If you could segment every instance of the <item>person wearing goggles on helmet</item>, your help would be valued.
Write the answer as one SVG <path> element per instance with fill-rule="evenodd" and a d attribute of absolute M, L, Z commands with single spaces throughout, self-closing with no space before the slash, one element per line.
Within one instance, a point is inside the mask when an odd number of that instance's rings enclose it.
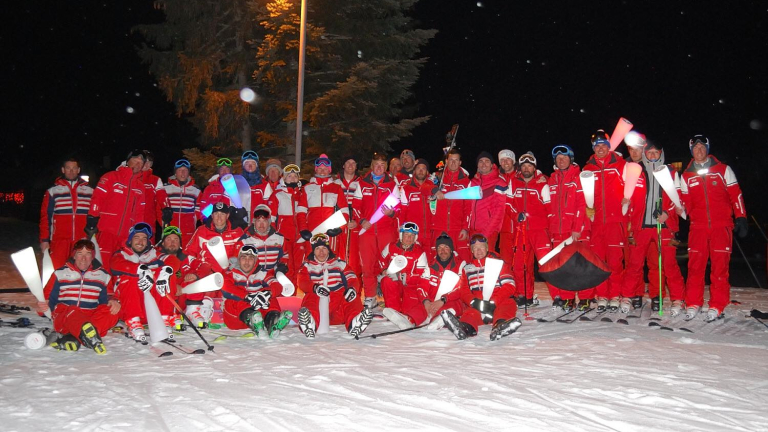
<path fill-rule="evenodd" d="M 297 209 L 297 221 L 301 236 L 305 241 L 309 241 L 312 235 L 312 231 L 337 211 L 341 211 L 347 221 L 349 220 L 349 206 L 342 187 L 333 181 L 331 175 L 332 169 L 330 160 L 325 154 L 321 154 L 315 161 L 315 174 L 307 184 L 303 185 L 299 197 Z M 339 241 L 345 239 L 337 237 L 345 231 L 341 227 L 328 230 L 324 233 L 331 238 L 329 245 L 336 256 L 345 256 L 345 242 Z"/>
<path fill-rule="evenodd" d="M 602 128 L 593 134 L 591 140 L 594 153 L 584 167 L 584 171 L 592 171 L 595 177 L 594 188 L 594 203 L 592 208 L 586 208 L 587 216 L 592 218 L 590 246 L 595 253 L 608 264 L 611 274 L 609 278 L 595 288 L 598 312 L 603 312 L 610 306 L 611 311 L 618 311 L 624 270 L 624 246 L 628 243 L 627 227 L 628 217 L 622 213 L 622 206 L 630 201 L 624 198 L 624 173 L 626 161 L 610 149 L 609 136 Z"/>
<path fill-rule="evenodd" d="M 303 242 L 298 242 L 301 238 L 299 231 L 296 213 L 301 186 L 299 180 L 300 168 L 294 164 L 289 164 L 282 170 L 283 176 L 275 191 L 269 199 L 266 206 L 276 210 L 275 230 L 284 237 L 283 249 L 288 258 L 288 270 L 286 276 L 291 280 L 295 280 L 296 272 L 301 265 L 306 255 Z"/>
<path fill-rule="evenodd" d="M 419 288 L 421 275 L 427 267 L 427 256 L 418 240 L 420 228 L 415 222 L 405 222 L 400 229 L 400 240 L 386 245 L 382 251 L 380 265 L 382 269 L 381 289 L 385 304 L 382 314 L 402 329 L 412 327 L 418 323 L 413 322 L 408 315 L 403 314 L 403 302 Z"/>
<path fill-rule="evenodd" d="M 314 338 L 317 332 L 320 321 L 320 297 L 328 297 L 329 325 L 343 324 L 350 335 L 358 336 L 365 330 L 372 320 L 374 314 L 368 307 L 364 308 L 359 299 L 359 280 L 344 262 L 336 257 L 329 247 L 329 237 L 322 232 L 311 237 L 310 244 L 312 251 L 307 258 L 298 273 L 299 288 L 305 292 L 298 315 L 299 330 L 308 338 Z"/>
<path fill-rule="evenodd" d="M 690 221 L 690 229 L 688 238 L 689 256 L 685 300 L 687 308 L 685 319 L 689 320 L 695 318 L 703 305 L 703 298 L 707 261 L 710 261 L 710 294 L 709 307 L 705 320 L 713 321 L 721 317 L 725 308 L 730 302 L 729 266 L 732 247 L 732 233 L 743 239 L 748 233 L 747 216 L 742 193 L 736 177 L 731 167 L 710 154 L 710 140 L 704 135 L 696 135 L 688 141 L 692 158 L 679 180 L 682 203 Z"/>

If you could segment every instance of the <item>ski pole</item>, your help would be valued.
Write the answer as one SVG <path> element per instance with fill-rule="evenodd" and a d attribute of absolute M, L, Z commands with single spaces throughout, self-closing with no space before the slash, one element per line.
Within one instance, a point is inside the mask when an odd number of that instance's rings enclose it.
<path fill-rule="evenodd" d="M 663 280 L 662 257 L 662 245 L 661 224 L 657 218 L 657 226 L 658 248 L 658 253 L 659 255 L 658 260 L 659 282 L 659 316 L 663 318 Z M 661 196 L 657 203 L 657 209 L 660 217 L 661 200 Z"/>
<path fill-rule="evenodd" d="M 733 239 L 746 263 L 758 287 L 762 289 L 762 287 L 754 271 L 738 241 L 734 235 Z"/>
<path fill-rule="evenodd" d="M 762 324 L 766 327 L 768 328 L 768 324 L 767 324 L 763 321 L 757 317 L 756 316 L 748 315 L 747 316 L 747 317 L 751 317 L 755 319 L 757 321 Z"/>
<path fill-rule="evenodd" d="M 181 309 L 177 302 L 170 296 L 170 293 L 166 292 L 165 295 L 167 299 L 171 302 L 176 309 L 193 329 L 200 338 L 204 343 L 209 351 L 214 352 L 214 346 L 210 345 L 205 339 L 196 327 L 187 316 Z"/>
<path fill-rule="evenodd" d="M 523 236 L 523 252 L 524 278 L 523 285 L 524 283 L 525 301 L 525 310 L 524 314 L 525 320 L 532 320 L 528 313 L 527 284 L 527 274 L 528 264 L 526 245 L 527 240 L 526 236 L 527 230 L 522 228 Z"/>
<path fill-rule="evenodd" d="M 405 329 L 401 329 L 397 330 L 362 336 L 355 336 L 356 340 L 368 338 L 374 339 L 380 337 L 401 333 L 407 332 L 419 329 L 425 327 L 429 325 L 429 323 Z"/>
<path fill-rule="evenodd" d="M 756 219 L 754 215 L 751 215 L 752 218 L 756 225 L 758 229 L 761 233 L 765 240 L 768 241 L 768 237 L 765 233 Z"/>

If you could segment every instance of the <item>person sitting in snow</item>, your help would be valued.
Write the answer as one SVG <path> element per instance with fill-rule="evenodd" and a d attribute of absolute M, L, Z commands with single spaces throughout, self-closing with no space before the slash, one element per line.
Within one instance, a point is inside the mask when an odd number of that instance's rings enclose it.
<path fill-rule="evenodd" d="M 282 287 L 274 276 L 274 272 L 265 270 L 262 266 L 257 265 L 258 253 L 257 248 L 252 245 L 245 245 L 240 250 L 237 259 L 225 274 L 222 292 L 225 299 L 223 314 L 224 323 L 232 330 L 251 328 L 257 335 L 266 328 L 270 338 L 275 338 L 290 321 L 292 313 L 288 311 L 283 312 L 277 300 L 282 291 Z"/>
<path fill-rule="evenodd" d="M 106 349 L 101 339 L 117 322 L 121 304 L 116 299 L 110 299 L 111 289 L 111 276 L 101 267 L 101 263 L 94 259 L 95 245 L 89 240 L 82 239 L 76 242 L 73 247 L 72 256 L 65 264 L 54 272 L 46 288 L 45 292 L 48 303 L 42 302 L 38 303 L 38 312 L 43 313 L 51 309 L 54 330 L 63 335 L 52 344 L 56 349 L 77 350 L 81 344 L 92 349 L 98 354 L 106 354 Z"/>
<path fill-rule="evenodd" d="M 419 300 L 418 313 L 410 312 L 416 322 L 424 315 L 424 320 L 432 320 L 432 324 L 428 327 L 435 330 L 440 329 L 444 326 L 444 322 L 439 315 L 444 310 L 451 311 L 455 316 L 460 316 L 466 307 L 460 299 L 455 297 L 450 300 L 444 295 L 436 299 L 438 289 L 446 271 L 451 271 L 460 275 L 466 263 L 460 259 L 454 248 L 452 238 L 444 231 L 436 240 L 436 256 L 432 259 L 428 268 L 422 275 L 420 286 L 416 292 Z"/>
<path fill-rule="evenodd" d="M 419 288 L 422 274 L 427 266 L 427 258 L 423 248 L 417 241 L 420 227 L 414 222 L 405 222 L 400 229 L 400 240 L 386 245 L 382 251 L 380 265 L 384 269 L 380 284 L 385 303 L 382 314 L 401 329 L 409 328 L 421 323 L 413 321 L 412 311 L 414 299 L 419 297 L 415 292 Z M 413 312 L 418 316 L 419 312 Z"/>
<path fill-rule="evenodd" d="M 458 297 L 469 307 L 458 317 L 449 310 L 442 311 L 441 315 L 447 328 L 453 332 L 457 339 L 462 340 L 477 334 L 477 330 L 480 325 L 494 323 L 489 339 L 497 340 L 515 332 L 523 324 L 515 316 L 517 312 L 517 302 L 513 297 L 516 293 L 516 289 L 510 273 L 509 265 L 504 264 L 495 284 L 490 300 L 483 300 L 484 276 L 487 258 L 501 259 L 494 253 L 489 253 L 488 240 L 481 234 L 474 234 L 470 240 L 470 246 L 474 259 L 465 265 L 462 271 L 458 289 L 446 296 L 446 300 L 452 300 Z"/>
<path fill-rule="evenodd" d="M 329 237 L 323 233 L 319 233 L 311 238 L 312 251 L 298 273 L 298 283 L 301 290 L 306 293 L 303 299 L 298 319 L 300 329 L 307 338 L 314 338 L 320 321 L 320 297 L 329 297 L 329 325 L 343 324 L 351 336 L 358 336 L 365 330 L 372 320 L 373 312 L 368 308 L 363 306 L 358 298 L 360 289 L 358 279 L 349 269 L 346 263 L 334 256 L 329 247 Z"/>
<path fill-rule="evenodd" d="M 170 333 L 175 324 L 174 309 L 172 302 L 165 295 L 175 290 L 176 282 L 173 267 L 178 265 L 178 259 L 166 254 L 162 258 L 158 252 L 148 241 L 152 236 L 152 228 L 147 224 L 142 222 L 137 224 L 130 229 L 126 246 L 112 256 L 112 274 L 117 277 L 115 285 L 115 291 L 118 299 L 122 305 L 122 317 L 131 335 L 137 342 L 146 343 L 147 339 L 141 322 L 147 322 L 143 292 L 149 292 L 157 304 L 164 322 Z"/>

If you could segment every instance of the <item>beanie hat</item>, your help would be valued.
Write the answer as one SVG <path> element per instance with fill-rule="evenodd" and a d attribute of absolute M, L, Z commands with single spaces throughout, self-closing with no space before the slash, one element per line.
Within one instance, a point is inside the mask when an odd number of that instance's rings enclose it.
<path fill-rule="evenodd" d="M 532 152 L 529 151 L 522 155 L 521 156 L 518 161 L 520 165 L 527 163 L 531 164 L 535 167 L 537 166 L 537 162 L 535 157 Z"/>
<path fill-rule="evenodd" d="M 347 161 L 351 160 L 357 163 L 357 158 L 351 155 L 347 155 L 343 157 L 342 156 L 341 163 L 342 167 Z"/>
<path fill-rule="evenodd" d="M 427 160 L 423 158 L 418 158 L 415 163 L 414 166 L 414 167 L 419 165 L 420 164 L 424 164 L 428 171 L 429 169 L 429 164 Z"/>
<path fill-rule="evenodd" d="M 266 161 L 265 172 L 268 176 L 270 169 L 277 169 L 282 176 L 282 164 L 280 160 L 273 158 L 270 159 Z"/>
<path fill-rule="evenodd" d="M 453 252 L 454 248 L 453 242 L 450 236 L 448 236 L 446 232 L 442 232 L 438 237 L 436 240 L 436 246 L 435 244 L 436 250 L 439 246 L 444 245 L 448 246 Z"/>
<path fill-rule="evenodd" d="M 413 151 L 409 149 L 406 149 L 401 152 L 400 156 L 401 160 L 404 156 L 407 156 L 415 160 L 416 159 L 415 155 Z"/>
<path fill-rule="evenodd" d="M 481 151 L 478 155 L 476 159 L 476 162 L 478 162 L 483 158 L 488 158 L 491 162 L 492 163 L 494 162 L 493 157 L 488 151 Z"/>
<path fill-rule="evenodd" d="M 218 202 L 213 205 L 212 214 L 216 212 L 219 212 L 229 214 L 229 207 L 226 203 L 222 202 Z"/>
<path fill-rule="evenodd" d="M 511 159 L 514 164 L 516 160 L 515 154 L 512 150 L 504 149 L 498 153 L 498 158 L 500 162 L 502 158 L 507 158 Z"/>
<path fill-rule="evenodd" d="M 592 136 L 591 141 L 593 149 L 597 144 L 604 144 L 610 147 L 610 143 L 609 136 L 603 129 L 598 129 Z"/>
<path fill-rule="evenodd" d="M 254 210 L 253 214 L 253 218 L 254 220 L 260 218 L 265 218 L 269 219 L 271 215 L 271 210 L 268 205 L 262 204 L 258 204 Z"/>

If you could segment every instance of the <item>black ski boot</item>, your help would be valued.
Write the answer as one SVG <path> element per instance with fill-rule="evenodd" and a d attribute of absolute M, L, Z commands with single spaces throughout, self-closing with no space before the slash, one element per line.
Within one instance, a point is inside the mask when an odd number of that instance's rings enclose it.
<path fill-rule="evenodd" d="M 653 297 L 652 300 L 652 311 L 654 312 L 658 312 L 660 309 L 660 301 L 659 297 Z"/>
<path fill-rule="evenodd" d="M 66 351 L 78 351 L 81 345 L 80 341 L 73 335 L 69 334 L 60 337 L 49 345 L 55 349 Z"/>
<path fill-rule="evenodd" d="M 562 310 L 565 312 L 570 312 L 574 307 L 574 300 L 572 299 L 564 299 L 566 300 L 561 300 L 562 302 Z"/>
<path fill-rule="evenodd" d="M 519 318 L 515 318 L 507 320 L 500 320 L 495 323 L 490 334 L 490 340 L 495 341 L 507 336 L 515 332 L 522 324 Z"/>
<path fill-rule="evenodd" d="M 516 300 L 518 307 L 524 307 L 526 303 L 526 297 L 524 296 L 518 296 L 516 299 Z"/>
<path fill-rule="evenodd" d="M 639 309 L 642 307 L 643 301 L 643 296 L 636 296 L 631 298 L 631 304 L 633 309 Z"/>
<path fill-rule="evenodd" d="M 580 311 L 585 311 L 590 308 L 590 305 L 591 299 L 582 299 L 578 302 L 577 309 Z"/>
<path fill-rule="evenodd" d="M 274 311 L 270 311 L 264 318 L 264 327 L 267 331 L 270 338 L 274 338 L 278 336 L 283 328 L 285 328 L 290 321 L 292 317 L 292 313 L 289 311 L 282 312 Z"/>
<path fill-rule="evenodd" d="M 563 309 L 564 301 L 558 296 L 556 296 L 553 301 L 552 307 L 554 310 Z"/>
<path fill-rule="evenodd" d="M 440 314 L 447 328 L 455 335 L 458 340 L 462 340 L 476 335 L 477 331 L 474 327 L 467 323 L 459 321 L 455 315 L 447 310 L 445 310 Z"/>

